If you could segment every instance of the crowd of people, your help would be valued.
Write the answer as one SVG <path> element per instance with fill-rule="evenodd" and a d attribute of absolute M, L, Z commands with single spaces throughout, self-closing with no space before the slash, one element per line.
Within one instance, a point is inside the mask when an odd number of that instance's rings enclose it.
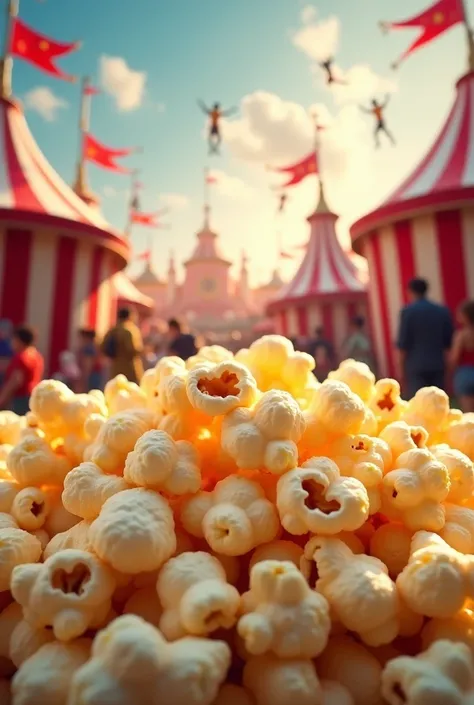
<path fill-rule="evenodd" d="M 457 310 L 457 329 L 448 308 L 428 299 L 429 286 L 427 280 L 416 278 L 409 282 L 407 290 L 409 303 L 401 309 L 396 346 L 397 375 L 406 398 L 411 398 L 421 387 L 435 385 L 453 394 L 463 412 L 474 412 L 474 301 L 466 301 Z M 87 392 L 93 389 L 103 389 L 108 379 L 121 373 L 131 381 L 139 383 L 145 369 L 155 366 L 159 359 L 167 355 L 174 355 L 186 360 L 197 352 L 199 344 L 193 335 L 182 330 L 180 323 L 174 319 L 168 321 L 167 330 L 160 334 L 152 331 L 144 339 L 131 310 L 123 308 L 118 311 L 117 321 L 100 342 L 93 329 L 82 329 L 78 332 L 76 348 L 60 354 L 59 368 L 53 376 L 67 384 L 74 392 Z M 30 395 L 34 387 L 44 377 L 44 360 L 36 345 L 36 336 L 33 329 L 25 325 L 14 328 L 9 321 L 0 321 L 0 409 L 11 409 L 22 416 L 28 411 Z M 364 318 L 358 315 L 352 319 L 347 337 L 339 351 L 321 326 L 316 329 L 313 338 L 292 340 L 296 349 L 307 352 L 313 356 L 316 362 L 315 374 L 320 382 L 343 360 L 350 358 L 366 363 L 377 374 L 375 358 Z"/>

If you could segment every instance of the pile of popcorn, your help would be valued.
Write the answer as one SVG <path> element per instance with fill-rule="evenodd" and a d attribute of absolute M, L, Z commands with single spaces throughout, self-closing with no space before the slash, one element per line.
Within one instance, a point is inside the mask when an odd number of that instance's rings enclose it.
<path fill-rule="evenodd" d="M 120 375 L 108 383 L 104 393 L 75 394 L 59 381 L 47 380 L 34 389 L 27 417 L 0 411 L 0 705 L 474 705 L 474 415 L 452 410 L 445 392 L 433 387 L 420 390 L 410 402 L 402 400 L 398 383 L 391 379 L 377 380 L 365 364 L 348 359 L 320 385 L 313 374 L 314 360 L 280 336 L 265 336 L 235 356 L 219 346 L 206 347 L 186 363 L 175 357 L 163 358 L 136 386 Z"/>

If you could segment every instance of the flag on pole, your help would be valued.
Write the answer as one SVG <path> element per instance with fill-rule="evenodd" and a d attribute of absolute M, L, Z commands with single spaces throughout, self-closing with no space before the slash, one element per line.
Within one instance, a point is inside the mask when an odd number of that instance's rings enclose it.
<path fill-rule="evenodd" d="M 208 173 L 207 175 L 206 173 L 206 184 L 211 185 L 216 184 L 218 180 L 216 176 Z"/>
<path fill-rule="evenodd" d="M 128 156 L 137 151 L 133 148 L 125 149 L 114 149 L 106 147 L 89 134 L 86 134 L 84 141 L 84 159 L 94 163 L 101 168 L 120 173 L 130 173 L 130 169 L 116 163 L 116 158 Z"/>
<path fill-rule="evenodd" d="M 399 29 L 416 28 L 420 30 L 419 34 L 408 48 L 397 61 L 393 63 L 393 68 L 397 68 L 401 62 L 413 53 L 418 49 L 434 40 L 446 31 L 457 24 L 465 21 L 465 14 L 462 0 L 439 0 L 419 14 L 404 21 L 396 22 L 381 22 L 380 25 L 383 31 L 387 32 L 392 29 Z"/>
<path fill-rule="evenodd" d="M 84 95 L 89 96 L 97 95 L 101 93 L 100 89 L 96 87 L 91 85 L 86 85 L 83 91 Z"/>
<path fill-rule="evenodd" d="M 132 209 L 130 216 L 130 221 L 132 224 L 136 224 L 144 226 L 158 228 L 162 227 L 160 221 L 159 223 L 159 218 L 162 212 L 147 213 L 143 213 Z"/>
<path fill-rule="evenodd" d="M 284 185 L 286 187 L 296 185 L 303 181 L 308 176 L 318 174 L 318 167 L 316 153 L 312 151 L 310 154 L 300 161 L 290 166 L 281 168 L 273 169 L 274 172 L 283 173 L 288 175 L 289 179 Z"/>
<path fill-rule="evenodd" d="M 151 258 L 151 250 L 148 249 L 138 254 L 136 257 L 137 260 L 140 261 L 150 262 Z"/>
<path fill-rule="evenodd" d="M 62 71 L 55 63 L 55 59 L 68 54 L 80 48 L 80 42 L 66 43 L 61 43 L 53 40 L 48 37 L 37 32 L 29 27 L 20 18 L 16 17 L 13 20 L 10 48 L 11 54 L 32 64 L 42 71 L 58 78 L 71 82 L 75 82 L 78 78 Z"/>
<path fill-rule="evenodd" d="M 288 198 L 287 194 L 284 192 L 282 193 L 281 193 L 279 197 L 278 208 L 278 213 L 283 213 L 287 202 Z"/>

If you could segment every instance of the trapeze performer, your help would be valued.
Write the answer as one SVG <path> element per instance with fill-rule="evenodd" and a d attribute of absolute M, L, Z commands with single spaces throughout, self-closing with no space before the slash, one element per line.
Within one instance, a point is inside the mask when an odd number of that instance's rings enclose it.
<path fill-rule="evenodd" d="M 222 110 L 219 103 L 215 103 L 210 109 L 205 105 L 203 101 L 199 100 L 198 104 L 201 109 L 210 119 L 209 126 L 208 140 L 209 150 L 209 154 L 220 154 L 219 150 L 222 140 L 220 128 L 220 122 L 221 118 L 230 116 L 235 113 L 237 109 L 233 108 L 226 110 Z"/>
<path fill-rule="evenodd" d="M 396 144 L 393 136 L 386 126 L 384 111 L 388 104 L 390 99 L 390 95 L 387 95 L 384 102 L 380 103 L 375 99 L 372 100 L 372 104 L 370 108 L 366 108 L 362 106 L 359 107 L 364 113 L 373 115 L 376 120 L 374 131 L 375 147 L 380 148 L 380 133 L 383 132 L 390 141 L 393 146 Z"/>
<path fill-rule="evenodd" d="M 332 57 L 323 62 L 320 62 L 320 67 L 325 71 L 326 75 L 326 81 L 327 85 L 336 84 L 343 85 L 347 85 L 347 82 L 342 80 L 335 77 L 333 71 L 334 58 Z"/>

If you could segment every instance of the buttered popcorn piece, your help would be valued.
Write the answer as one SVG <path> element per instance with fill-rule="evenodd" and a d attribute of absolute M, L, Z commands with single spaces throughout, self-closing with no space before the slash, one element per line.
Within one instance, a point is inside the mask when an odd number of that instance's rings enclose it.
<path fill-rule="evenodd" d="M 256 705 L 287 705 L 294 702 L 300 705 L 323 705 L 321 684 L 313 664 L 310 659 L 282 659 L 269 655 L 252 657 L 244 666 L 243 682 L 245 687 L 251 692 L 255 699 Z"/>
<path fill-rule="evenodd" d="M 186 635 L 205 636 L 220 628 L 229 629 L 235 624 L 240 603 L 240 595 L 235 588 L 227 583 L 225 571 L 218 559 L 207 553 L 199 552 L 186 552 L 169 560 L 159 573 L 157 584 L 157 591 L 163 610 L 160 622 L 160 630 L 168 641 L 173 641 Z"/>
<path fill-rule="evenodd" d="M 445 503 L 445 524 L 439 534 L 451 547 L 464 554 L 474 554 L 474 510 L 468 507 Z"/>
<path fill-rule="evenodd" d="M 421 388 L 409 402 L 408 402 L 403 414 L 403 419 L 411 425 L 419 425 L 424 427 L 430 436 L 430 444 L 436 443 L 436 436 L 443 431 L 450 421 L 450 415 L 449 396 L 443 391 L 435 386 Z"/>
<path fill-rule="evenodd" d="M 402 572 L 409 560 L 411 548 L 412 532 L 401 524 L 394 524 L 388 523 L 382 525 L 376 529 L 370 540 L 370 554 L 381 561 L 387 566 L 390 576 L 394 579 Z"/>
<path fill-rule="evenodd" d="M 369 407 L 372 411 L 377 419 L 380 431 L 386 426 L 391 423 L 400 420 L 406 408 L 407 403 L 402 400 L 400 386 L 396 380 L 388 378 L 377 380 L 371 398 L 369 401 Z"/>
<path fill-rule="evenodd" d="M 94 550 L 101 559 L 120 572 L 131 574 L 152 571 L 158 568 L 171 557 L 176 549 L 176 541 L 173 514 L 167 501 L 155 492 L 140 488 L 126 490 L 108 498 L 102 507 L 99 516 L 92 523 L 89 529 L 88 537 Z"/>
<path fill-rule="evenodd" d="M 238 633 L 244 639 L 246 651 L 254 655 L 261 655 L 270 652 L 281 658 L 313 658 L 320 654 L 326 646 L 331 625 L 329 614 L 329 605 L 323 596 L 311 590 L 302 574 L 293 563 L 271 560 L 258 562 L 252 569 L 250 575 L 250 591 L 242 596 L 242 606 L 245 614 L 240 618 L 238 625 Z"/>
<path fill-rule="evenodd" d="M 448 502 L 457 504 L 468 500 L 473 497 L 474 489 L 474 463 L 465 455 L 459 451 L 445 446 L 439 446 L 432 449 L 433 455 L 438 460 L 447 468 L 450 480 L 450 486 L 449 493 L 447 497 Z"/>
<path fill-rule="evenodd" d="M 279 479 L 277 487 L 277 507 L 283 527 L 291 534 L 302 535 L 308 532 L 330 535 L 345 531 L 354 531 L 362 526 L 369 515 L 369 497 L 363 484 L 357 479 L 350 477 L 341 477 L 337 465 L 328 458 L 311 458 L 300 467 L 290 471 Z"/>
<path fill-rule="evenodd" d="M 410 450 L 414 450 L 418 448 L 425 448 L 428 440 L 428 432 L 421 426 L 410 426 L 404 421 L 396 421 L 387 425 L 380 433 L 379 438 L 386 442 L 390 448 L 394 462 L 402 453 Z"/>
<path fill-rule="evenodd" d="M 445 465 L 434 457 L 427 449 L 417 449 L 407 451 L 398 457 L 394 467 L 383 479 L 383 511 L 388 514 L 392 513 L 394 518 L 400 518 L 408 529 L 438 531 L 443 528 L 445 521 L 445 510 L 442 503 L 448 496 L 450 489 L 450 479 L 448 471 Z"/>
<path fill-rule="evenodd" d="M 42 547 L 40 541 L 34 536 L 18 527 L 16 523 L 10 515 L 4 515 L 0 514 L 0 593 L 9 589 L 10 585 L 10 577 L 15 567 L 24 564 L 35 562 L 39 560 L 42 552 Z M 1 520 L 5 517 L 5 521 Z"/>
<path fill-rule="evenodd" d="M 474 598 L 474 556 L 461 554 L 449 545 L 437 534 L 421 531 L 413 536 L 410 559 L 407 565 L 397 578 L 397 588 L 406 603 L 413 612 L 430 617 L 449 618 L 462 608 L 466 598 Z"/>
<path fill-rule="evenodd" d="M 11 510 L 11 514 L 20 528 L 29 531 L 33 531 L 41 528 L 45 522 L 50 508 L 50 502 L 47 494 L 40 489 L 35 487 L 29 487 L 21 490 L 16 495 L 12 503 Z"/>
<path fill-rule="evenodd" d="M 132 451 L 138 439 L 147 431 L 155 427 L 156 417 L 152 412 L 145 410 L 131 410 L 118 413 L 107 420 L 100 428 L 94 441 L 85 451 L 84 460 L 93 462 L 97 465 L 106 473 L 122 474 L 128 453 Z"/>
<path fill-rule="evenodd" d="M 460 451 L 470 458 L 470 460 L 474 462 L 474 413 L 469 414 L 464 414 L 462 418 L 451 424 L 445 432 L 445 439 L 450 446 Z"/>
<path fill-rule="evenodd" d="M 360 362 L 353 359 L 347 359 L 341 362 L 337 370 L 329 371 L 328 379 L 343 382 L 356 394 L 361 398 L 364 403 L 367 403 L 372 395 L 376 379 L 375 376 L 366 363 Z"/>
<path fill-rule="evenodd" d="M 66 475 L 71 469 L 71 463 L 67 458 L 55 453 L 45 439 L 34 436 L 26 436 L 20 440 L 7 457 L 7 467 L 14 479 L 22 486 L 61 485 Z"/>
<path fill-rule="evenodd" d="M 201 477 L 198 454 L 193 445 L 186 441 L 174 441 L 165 431 L 153 430 L 145 433 L 138 440 L 133 450 L 129 453 L 125 464 L 124 475 L 125 480 L 131 484 L 163 491 L 172 495 L 195 494 L 201 487 Z"/>
<path fill-rule="evenodd" d="M 240 469 L 249 470 L 262 468 L 279 475 L 296 466 L 298 457 L 297 444 L 302 436 L 305 425 L 303 415 L 297 403 L 291 395 L 284 391 L 272 390 L 263 394 L 253 409 L 236 409 L 225 416 L 222 425 L 221 443 L 224 450 L 235 462 Z"/>
<path fill-rule="evenodd" d="M 230 476 L 217 484 L 212 492 L 200 492 L 183 503 L 180 515 L 180 520 L 185 530 L 193 536 L 205 539 L 214 552 L 229 556 L 243 555 L 262 543 L 266 543 L 276 538 L 280 527 L 275 507 L 266 497 L 263 488 L 255 482 L 239 476 Z"/>
<path fill-rule="evenodd" d="M 98 516 L 105 501 L 110 497 L 117 493 L 130 488 L 129 484 L 121 477 L 105 474 L 100 467 L 91 462 L 83 462 L 66 475 L 62 497 L 62 501 L 65 509 L 78 517 L 92 521 Z"/>
<path fill-rule="evenodd" d="M 250 407 L 255 403 L 257 396 L 257 388 L 255 380 L 246 367 L 233 361 L 224 361 L 214 365 L 207 363 L 194 367 L 186 377 L 186 390 L 188 398 L 193 408 L 211 417 L 223 415 L 239 407 Z"/>
<path fill-rule="evenodd" d="M 48 628 L 41 628 L 37 629 L 24 619 L 21 619 L 13 628 L 9 642 L 9 654 L 12 662 L 18 669 L 21 664 L 36 653 L 42 645 L 56 641 L 52 629 Z"/>
<path fill-rule="evenodd" d="M 117 413 L 129 410 L 145 408 L 146 404 L 146 394 L 138 385 L 128 380 L 122 373 L 107 382 L 104 391 L 105 400 L 110 414 L 112 416 Z"/>
<path fill-rule="evenodd" d="M 436 642 L 427 650 L 416 657 L 402 656 L 389 661 L 382 674 L 382 694 L 389 705 L 472 705 L 474 694 L 474 668 L 472 655 L 468 647 L 464 644 L 441 640 Z"/>
<path fill-rule="evenodd" d="M 22 417 L 11 411 L 7 410 L 2 410 L 0 413 L 0 445 L 7 445 L 14 446 L 19 441 L 23 427 Z"/>
<path fill-rule="evenodd" d="M 377 646 L 390 643 L 397 635 L 399 630 L 399 604 L 396 586 L 389 576 L 387 567 L 377 558 L 361 554 L 355 556 L 345 543 L 336 539 L 319 537 L 311 539 L 305 548 L 305 558 L 315 560 L 318 576 L 316 588 L 328 601 L 337 618 L 346 628 L 359 634 L 363 641 L 370 646 Z"/>
<path fill-rule="evenodd" d="M 57 639 L 64 641 L 69 641 L 83 635 L 88 628 L 100 625 L 110 608 L 110 601 L 116 585 L 112 571 L 96 557 L 87 552 L 70 549 L 56 553 L 41 564 L 32 564 L 17 566 L 12 573 L 11 584 L 11 591 L 17 602 L 22 605 L 25 618 L 29 623 L 39 628 L 51 626 Z"/>
<path fill-rule="evenodd" d="M 213 701 L 212 705 L 254 705 L 254 699 L 247 690 L 239 686 L 231 684 L 224 684 L 219 691 L 217 698 Z"/>
<path fill-rule="evenodd" d="M 196 355 L 190 357 L 185 363 L 188 370 L 191 370 L 204 363 L 210 363 L 216 365 L 222 362 L 232 360 L 234 356 L 233 353 L 222 346 L 218 345 L 210 345 L 208 346 L 202 346 L 198 351 Z"/>
<path fill-rule="evenodd" d="M 159 631 L 136 616 L 127 615 L 118 618 L 96 636 L 92 649 L 92 658 L 74 674 L 67 705 L 101 705 L 112 702 L 116 705 L 197 705 L 212 705 L 225 678 L 230 664 L 230 649 L 225 642 L 191 637 L 187 637 L 168 644 Z"/>
<path fill-rule="evenodd" d="M 33 655 L 22 664 L 12 680 L 12 691 L 13 703 L 24 705 L 67 705 L 71 680 L 76 671 L 87 662 L 90 653 L 91 641 L 87 639 L 80 639 L 74 642 L 67 644 L 55 642 L 44 645 Z"/>

